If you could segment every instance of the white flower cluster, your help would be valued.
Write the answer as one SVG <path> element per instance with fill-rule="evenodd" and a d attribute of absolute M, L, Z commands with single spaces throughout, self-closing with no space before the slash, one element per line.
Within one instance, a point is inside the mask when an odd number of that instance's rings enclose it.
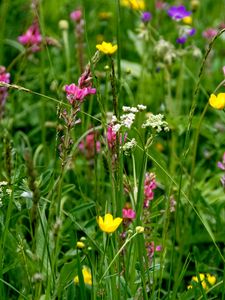
<path fill-rule="evenodd" d="M 125 143 L 122 148 L 124 152 L 125 155 L 128 155 L 130 151 L 134 149 L 136 147 L 137 143 L 135 139 L 133 137 L 129 142 Z"/>
<path fill-rule="evenodd" d="M 135 120 L 136 113 L 146 110 L 147 107 L 145 105 L 139 104 L 135 107 L 123 106 L 122 109 L 125 114 L 121 115 L 119 120 L 117 120 L 116 116 L 112 116 L 112 121 L 110 121 L 114 124 L 112 127 L 112 131 L 115 133 L 117 133 L 120 129 L 123 126 L 129 129 L 130 129 Z"/>
<path fill-rule="evenodd" d="M 169 131 L 168 123 L 164 120 L 164 115 L 160 114 L 155 115 L 151 113 L 150 113 L 145 123 L 142 124 L 142 128 L 151 127 L 157 130 L 156 131 L 156 132 L 160 132 L 164 130 L 165 131 Z"/>
<path fill-rule="evenodd" d="M 176 59 L 177 55 L 174 45 L 169 42 L 164 40 L 165 39 L 160 39 L 156 44 L 154 50 L 159 59 L 162 59 L 166 64 L 171 65 L 172 62 Z"/>

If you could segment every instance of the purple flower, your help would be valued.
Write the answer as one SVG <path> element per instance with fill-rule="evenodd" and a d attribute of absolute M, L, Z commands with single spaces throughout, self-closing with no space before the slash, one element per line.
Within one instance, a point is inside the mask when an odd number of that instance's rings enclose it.
<path fill-rule="evenodd" d="M 176 42 L 180 44 L 184 44 L 186 41 L 188 37 L 189 36 L 193 36 L 195 33 L 196 32 L 195 28 L 191 28 L 186 26 L 183 26 L 180 33 L 181 35 L 181 36 L 177 38 Z"/>
<path fill-rule="evenodd" d="M 142 13 L 141 19 L 143 23 L 147 23 L 151 20 L 152 16 L 150 12 L 146 11 Z"/>
<path fill-rule="evenodd" d="M 180 6 L 171 6 L 167 12 L 170 17 L 174 20 L 179 21 L 179 20 L 183 19 L 183 18 L 191 15 L 191 12 L 186 11 L 186 8 L 182 5 Z"/>
<path fill-rule="evenodd" d="M 222 162 L 218 162 L 217 164 L 218 168 L 222 169 L 220 170 L 225 170 L 225 153 L 223 154 L 223 158 Z"/>
<path fill-rule="evenodd" d="M 187 38 L 186 36 L 184 36 L 177 38 L 176 41 L 178 44 L 184 44 L 186 42 Z"/>

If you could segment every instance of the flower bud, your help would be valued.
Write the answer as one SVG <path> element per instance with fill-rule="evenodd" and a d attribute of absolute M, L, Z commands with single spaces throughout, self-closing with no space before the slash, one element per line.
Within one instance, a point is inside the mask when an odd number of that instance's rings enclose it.
<path fill-rule="evenodd" d="M 144 227 L 142 226 L 137 226 L 136 229 L 136 233 L 143 233 L 144 231 Z"/>

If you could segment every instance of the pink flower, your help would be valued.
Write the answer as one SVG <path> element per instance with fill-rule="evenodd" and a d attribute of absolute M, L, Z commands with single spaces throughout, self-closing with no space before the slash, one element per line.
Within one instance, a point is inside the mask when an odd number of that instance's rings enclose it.
<path fill-rule="evenodd" d="M 2 116 L 4 111 L 4 107 L 6 100 L 6 99 L 8 95 L 7 91 L 7 87 L 0 87 L 0 119 Z M 8 73 L 6 73 L 6 68 L 4 66 L 0 66 L 0 82 L 9 83 L 10 83 L 10 74 Z"/>
<path fill-rule="evenodd" d="M 144 206 L 145 208 L 149 207 L 149 202 L 154 199 L 154 194 L 153 190 L 157 187 L 155 179 L 155 174 L 153 173 L 146 173 L 145 177 L 144 186 L 144 195 L 145 197 L 144 202 Z"/>
<path fill-rule="evenodd" d="M 80 10 L 77 10 L 73 11 L 70 15 L 71 20 L 76 21 L 74 22 L 79 22 L 82 18 L 82 11 Z"/>
<path fill-rule="evenodd" d="M 73 83 L 69 85 L 67 85 L 65 86 L 65 90 L 67 94 L 67 98 L 72 105 L 76 100 L 78 101 L 82 101 L 86 96 L 90 94 L 95 94 L 97 89 L 89 87 L 81 88 L 80 88 Z"/>
<path fill-rule="evenodd" d="M 218 32 L 218 30 L 214 28 L 210 28 L 206 29 L 204 32 L 203 30 L 202 36 L 207 39 L 212 39 Z"/>
<path fill-rule="evenodd" d="M 107 138 L 108 146 L 111 150 L 115 145 L 116 141 L 116 134 L 112 129 L 112 125 L 109 125 L 107 129 Z"/>
<path fill-rule="evenodd" d="M 8 73 L 6 73 L 6 68 L 4 66 L 0 66 L 0 82 L 10 83 L 10 74 Z M 3 88 L 5 89 L 4 86 Z"/>
<path fill-rule="evenodd" d="M 31 46 L 32 47 L 32 51 L 35 52 L 40 50 L 40 45 L 42 41 L 42 37 L 40 33 L 38 24 L 36 22 L 30 26 L 24 34 L 18 37 L 18 41 L 22 44 L 24 45 Z"/>
<path fill-rule="evenodd" d="M 95 132 L 90 132 L 86 137 L 85 141 L 82 141 L 79 145 L 79 149 L 85 154 L 87 158 L 91 158 L 95 156 L 95 153 L 99 153 L 101 149 L 101 142 L 96 140 L 96 136 Z"/>
<path fill-rule="evenodd" d="M 130 208 L 128 209 L 124 208 L 122 211 L 123 215 L 123 219 L 128 219 L 132 220 L 135 219 L 136 215 L 135 211 Z"/>
<path fill-rule="evenodd" d="M 217 164 L 218 168 L 222 169 L 220 170 L 225 170 L 225 154 L 224 152 L 222 162 L 218 162 Z"/>

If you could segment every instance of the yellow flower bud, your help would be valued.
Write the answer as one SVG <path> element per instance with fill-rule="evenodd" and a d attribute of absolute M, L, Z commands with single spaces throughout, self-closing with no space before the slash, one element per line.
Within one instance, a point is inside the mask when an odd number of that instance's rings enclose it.
<path fill-rule="evenodd" d="M 136 233 L 143 233 L 144 231 L 144 227 L 142 226 L 137 226 L 136 229 Z"/>

